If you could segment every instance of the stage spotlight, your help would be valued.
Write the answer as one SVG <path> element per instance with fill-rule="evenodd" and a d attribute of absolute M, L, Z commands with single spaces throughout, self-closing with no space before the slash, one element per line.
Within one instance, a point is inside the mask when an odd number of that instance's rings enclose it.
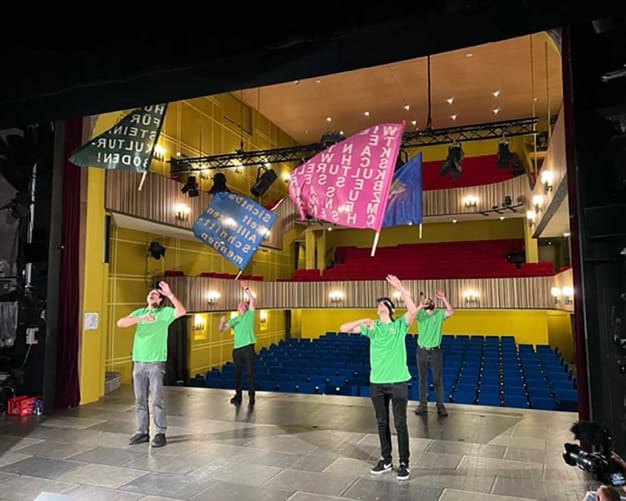
<path fill-rule="evenodd" d="M 255 184 L 251 187 L 251 192 L 254 196 L 259 197 L 264 194 L 273 182 L 277 179 L 277 175 L 274 170 L 264 167 L 259 167 Z"/>
<path fill-rule="evenodd" d="M 153 242 L 150 242 L 148 250 L 150 255 L 155 259 L 159 259 L 165 255 L 166 248 L 162 246 L 159 242 L 155 241 L 151 241 Z"/>
<path fill-rule="evenodd" d="M 448 155 L 440 169 L 440 175 L 445 176 L 450 172 L 452 179 L 458 178 L 462 172 L 462 161 L 464 154 L 460 144 L 453 142 L 448 149 Z"/>
<path fill-rule="evenodd" d="M 213 185 L 209 191 L 210 194 L 221 192 L 228 192 L 232 191 L 226 186 L 226 178 L 224 174 L 218 171 L 213 177 Z"/>
<path fill-rule="evenodd" d="M 181 190 L 183 194 L 187 193 L 189 197 L 195 197 L 199 196 L 199 190 L 197 182 L 195 176 L 189 176 L 186 181 Z"/>
<path fill-rule="evenodd" d="M 517 162 L 516 156 L 512 154 L 509 148 L 509 144 L 507 140 L 504 139 L 499 143 L 496 164 L 496 168 L 510 168 L 514 167 Z"/>

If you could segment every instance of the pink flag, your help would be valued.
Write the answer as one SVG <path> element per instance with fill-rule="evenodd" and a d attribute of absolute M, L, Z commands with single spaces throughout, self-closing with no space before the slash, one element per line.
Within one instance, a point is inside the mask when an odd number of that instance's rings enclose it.
<path fill-rule="evenodd" d="M 289 188 L 289 195 L 298 208 L 301 218 L 310 217 L 354 228 L 368 228 L 379 231 L 383 220 L 389 191 L 401 142 L 404 123 L 386 123 L 370 127 L 326 149 L 292 171 L 290 175 Z"/>

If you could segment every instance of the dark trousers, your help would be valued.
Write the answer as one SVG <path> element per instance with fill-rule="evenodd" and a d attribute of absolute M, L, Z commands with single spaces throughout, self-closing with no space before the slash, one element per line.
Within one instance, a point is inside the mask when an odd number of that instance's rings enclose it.
<path fill-rule="evenodd" d="M 245 364 L 248 378 L 248 389 L 249 397 L 254 397 L 255 393 L 255 351 L 254 344 L 250 344 L 233 350 L 234 376 L 234 381 L 236 393 L 240 397 L 242 390 L 241 386 L 242 370 Z"/>
<path fill-rule="evenodd" d="M 370 386 L 370 397 L 374 407 L 378 428 L 379 437 L 381 448 L 381 455 L 386 463 L 391 463 L 392 455 L 391 433 L 389 423 L 389 403 L 391 400 L 394 422 L 397 435 L 400 462 L 408 466 L 410 453 L 409 450 L 409 438 L 407 424 L 408 383 L 400 383 L 378 384 L 372 383 Z"/>
<path fill-rule="evenodd" d="M 429 366 L 432 371 L 437 403 L 439 405 L 444 404 L 443 395 L 443 386 L 442 375 L 443 357 L 440 348 L 428 349 L 422 348 L 418 346 L 416 356 L 419 375 L 419 395 L 420 405 L 426 406 L 428 397 L 427 378 L 427 373 Z"/>

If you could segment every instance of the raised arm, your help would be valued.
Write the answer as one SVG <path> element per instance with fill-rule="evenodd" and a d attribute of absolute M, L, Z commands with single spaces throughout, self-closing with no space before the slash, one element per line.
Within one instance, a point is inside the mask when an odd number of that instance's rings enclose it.
<path fill-rule="evenodd" d="M 454 309 L 449 302 L 446 297 L 445 293 L 442 291 L 437 290 L 436 292 L 436 296 L 444 303 L 445 309 L 445 317 L 447 318 L 454 314 Z"/>
<path fill-rule="evenodd" d="M 117 322 L 117 326 L 123 328 L 129 327 L 135 325 L 141 321 L 154 321 L 155 317 L 150 313 L 146 313 L 146 314 L 138 316 L 134 316 L 130 315 L 120 318 Z"/>
<path fill-rule="evenodd" d="M 367 318 L 361 319 L 345 323 L 340 326 L 339 329 L 340 332 L 350 332 L 359 333 L 360 331 L 359 326 L 363 325 L 371 329 L 374 325 L 374 320 Z"/>
<path fill-rule="evenodd" d="M 220 319 L 219 328 L 218 327 L 220 334 L 230 328 L 229 327 L 227 320 L 225 316 L 222 316 Z"/>
<path fill-rule="evenodd" d="M 248 286 L 248 282 L 246 281 L 241 281 L 241 286 L 244 292 L 248 298 L 249 300 L 249 309 L 254 310 L 255 308 L 255 298 L 253 294 L 250 290 Z"/>
<path fill-rule="evenodd" d="M 406 323 L 410 326 L 413 321 L 414 321 L 418 311 L 418 308 L 413 301 L 410 295 L 403 286 L 402 282 L 394 275 L 388 275 L 386 278 L 389 284 L 393 287 L 400 292 L 403 301 L 407 309 L 407 311 L 404 316 Z"/>
<path fill-rule="evenodd" d="M 175 318 L 178 318 L 186 314 L 186 308 L 182 304 L 175 296 L 166 282 L 160 280 L 159 284 L 159 288 L 162 294 L 169 299 L 172 303 L 175 309 Z"/>

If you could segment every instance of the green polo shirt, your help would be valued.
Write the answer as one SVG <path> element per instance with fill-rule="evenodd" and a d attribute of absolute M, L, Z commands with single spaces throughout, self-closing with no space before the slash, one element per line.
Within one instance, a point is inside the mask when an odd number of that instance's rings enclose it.
<path fill-rule="evenodd" d="M 255 343 L 256 339 L 254 332 L 254 309 L 249 308 L 244 313 L 232 318 L 227 322 L 228 326 L 232 328 L 234 337 L 233 346 L 234 349 L 240 348 Z"/>
<path fill-rule="evenodd" d="M 430 314 L 423 309 L 418 312 L 417 318 L 418 328 L 418 338 L 417 342 L 420 347 L 430 348 L 437 347 L 440 345 L 442 338 L 442 326 L 443 322 L 446 318 L 446 311 L 442 309 L 436 309 Z"/>
<path fill-rule="evenodd" d="M 169 325 L 175 320 L 175 308 L 171 307 L 162 307 L 150 309 L 147 306 L 131 312 L 130 316 L 135 317 L 150 313 L 155 317 L 155 321 L 141 321 L 137 324 L 133 343 L 132 358 L 133 362 L 162 362 L 167 361 L 167 352 L 168 330 Z"/>
<path fill-rule="evenodd" d="M 374 328 L 369 328 L 361 324 L 360 329 L 362 334 L 370 338 L 370 363 L 371 367 L 370 382 L 376 384 L 406 382 L 411 378 L 407 365 L 405 338 L 408 328 L 404 315 L 388 323 L 384 323 L 379 320 L 374 320 Z"/>

